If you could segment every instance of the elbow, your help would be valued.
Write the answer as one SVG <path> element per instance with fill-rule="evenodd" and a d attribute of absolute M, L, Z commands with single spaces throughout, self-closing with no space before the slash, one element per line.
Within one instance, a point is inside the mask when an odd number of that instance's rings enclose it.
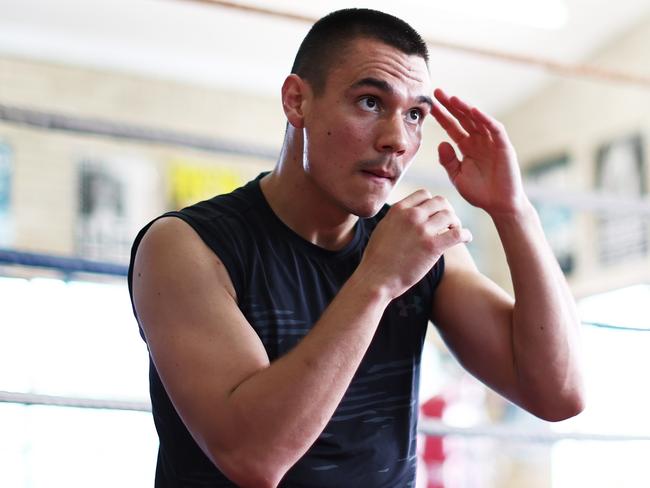
<path fill-rule="evenodd" d="M 585 407 L 585 400 L 584 395 L 580 392 L 575 392 L 569 395 L 566 395 L 560 398 L 553 398 L 548 400 L 537 407 L 529 409 L 532 414 L 548 422 L 557 422 L 569 419 L 581 413 Z"/>
<path fill-rule="evenodd" d="M 562 414 L 558 420 L 565 420 L 574 417 L 583 412 L 586 406 L 586 401 L 583 392 L 577 392 L 566 400 L 564 410 Z"/>
<path fill-rule="evenodd" d="M 246 452 L 241 451 L 224 454 L 223 452 L 211 454 L 210 459 L 227 478 L 241 488 L 276 488 L 279 484 L 287 470 L 259 459 L 253 452 Z"/>

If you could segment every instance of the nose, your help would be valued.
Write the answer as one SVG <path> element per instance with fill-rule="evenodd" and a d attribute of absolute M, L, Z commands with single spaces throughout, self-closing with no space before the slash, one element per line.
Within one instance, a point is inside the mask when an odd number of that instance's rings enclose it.
<path fill-rule="evenodd" d="M 384 119 L 380 125 L 379 132 L 376 143 L 378 152 L 389 153 L 400 156 L 406 152 L 408 141 L 408 135 L 404 120 L 397 113 Z"/>

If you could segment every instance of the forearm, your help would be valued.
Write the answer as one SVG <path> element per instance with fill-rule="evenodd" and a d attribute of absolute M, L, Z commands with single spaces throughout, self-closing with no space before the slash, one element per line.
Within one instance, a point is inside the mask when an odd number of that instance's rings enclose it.
<path fill-rule="evenodd" d="M 256 459 L 262 471 L 270 467 L 282 474 L 302 456 L 321 433 L 341 400 L 371 341 L 384 310 L 391 299 L 379 288 L 375 287 L 364 277 L 356 272 L 342 288 L 310 332 L 294 349 L 240 384 L 231 394 L 228 401 L 230 444 L 237 447 L 233 452 L 234 462 L 241 458 Z"/>
<path fill-rule="evenodd" d="M 515 296 L 515 303 L 512 318 L 512 338 L 513 356 L 519 391 L 523 402 L 532 412 L 549 419 L 565 418 L 578 412 L 582 406 L 581 378 L 579 364 L 579 320 L 574 300 L 564 277 L 546 240 L 537 214 L 530 203 L 526 202 L 522 211 L 508 215 L 492 216 L 503 245 L 509 265 Z"/>

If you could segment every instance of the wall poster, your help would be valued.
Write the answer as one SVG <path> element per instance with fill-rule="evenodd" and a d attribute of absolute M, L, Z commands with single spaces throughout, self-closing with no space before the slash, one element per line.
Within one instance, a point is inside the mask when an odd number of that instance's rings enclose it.
<path fill-rule="evenodd" d="M 185 207 L 220 194 L 228 193 L 245 183 L 241 175 L 236 171 L 226 167 L 193 159 L 176 158 L 170 161 L 168 174 L 169 196 L 168 207 L 175 210 Z"/>
<path fill-rule="evenodd" d="M 149 220 L 164 211 L 164 206 L 159 175 L 152 163 L 146 160 L 117 158 L 108 159 L 96 157 L 80 160 L 78 167 L 78 212 L 76 234 L 77 253 L 80 257 L 107 262 L 128 263 L 131 245 L 136 234 Z"/>
<path fill-rule="evenodd" d="M 643 155 L 641 136 L 635 135 L 604 144 L 598 149 L 596 157 L 596 190 L 610 196 L 619 196 L 627 198 L 641 198 L 647 193 L 646 182 L 646 170 Z M 602 213 L 597 216 L 597 233 L 598 257 L 601 264 L 610 265 L 645 257 L 648 253 L 648 223 L 643 216 L 618 212 Z"/>
<path fill-rule="evenodd" d="M 568 275 L 575 269 L 576 221 L 573 211 L 569 208 L 555 204 L 551 201 L 533 201 L 539 214 L 546 236 L 563 272 Z M 569 190 L 570 186 L 570 170 L 569 159 L 567 155 L 563 155 L 538 162 L 529 167 L 526 172 L 526 180 L 539 186 L 551 188 L 555 191 L 564 189 Z"/>

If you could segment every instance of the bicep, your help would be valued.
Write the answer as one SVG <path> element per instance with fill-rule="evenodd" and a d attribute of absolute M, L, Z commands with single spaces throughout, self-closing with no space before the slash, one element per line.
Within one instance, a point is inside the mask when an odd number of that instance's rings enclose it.
<path fill-rule="evenodd" d="M 134 264 L 133 289 L 135 307 L 148 344 L 153 361 L 174 406 L 197 442 L 206 450 L 208 445 L 221 444 L 228 445 L 236 434 L 229 429 L 228 396 L 239 384 L 269 364 L 268 357 L 260 340 L 237 306 L 235 293 L 227 272 L 218 258 L 203 242 L 190 226 L 176 217 L 158 220 L 145 235 L 139 247 Z"/>
<path fill-rule="evenodd" d="M 504 290 L 478 271 L 469 253 L 464 245 L 458 245 L 445 252 L 445 272 L 435 294 L 431 318 L 452 353 L 469 372 L 492 388 L 509 397 L 514 394 L 515 374 L 512 344 L 512 314 L 514 301 Z"/>

